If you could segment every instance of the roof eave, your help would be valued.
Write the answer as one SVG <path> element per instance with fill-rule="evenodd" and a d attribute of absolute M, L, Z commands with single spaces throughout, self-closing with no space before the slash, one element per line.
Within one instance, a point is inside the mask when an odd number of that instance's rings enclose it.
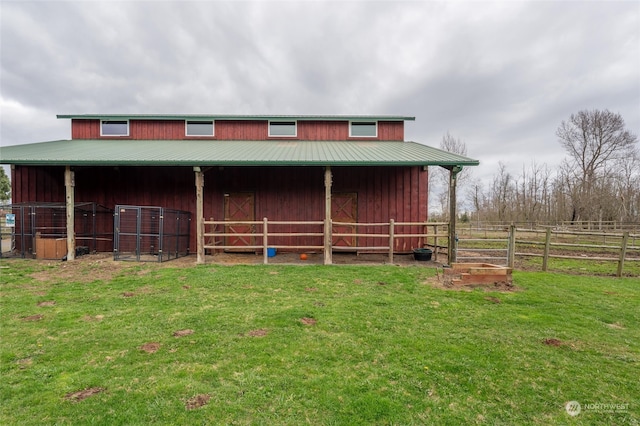
<path fill-rule="evenodd" d="M 293 120 L 316 121 L 376 120 L 383 121 L 415 121 L 415 116 L 389 115 L 230 115 L 208 114 L 59 114 L 55 116 L 59 119 L 75 119 L 98 120 L 102 119 L 111 120 L 175 120 L 198 119 L 250 121 L 256 120 L 260 121 L 269 120 Z"/>

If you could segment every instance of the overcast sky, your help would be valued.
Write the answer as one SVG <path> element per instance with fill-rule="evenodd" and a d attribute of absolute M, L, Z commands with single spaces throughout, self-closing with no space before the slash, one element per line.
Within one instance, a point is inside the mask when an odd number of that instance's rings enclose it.
<path fill-rule="evenodd" d="M 479 179 L 490 180 L 500 160 L 516 175 L 534 162 L 555 167 L 565 155 L 554 134 L 559 123 L 582 109 L 608 109 L 623 115 L 629 130 L 640 135 L 640 1 L 491 1 L 253 1 L 1 1 L 1 105 L 0 139 L 2 146 L 70 138 L 70 120 L 56 120 L 56 114 L 108 113 L 281 114 L 384 114 L 416 116 L 416 122 L 406 122 L 406 139 L 438 147 L 445 132 L 467 143 L 468 155 L 482 162 L 473 172 Z"/>

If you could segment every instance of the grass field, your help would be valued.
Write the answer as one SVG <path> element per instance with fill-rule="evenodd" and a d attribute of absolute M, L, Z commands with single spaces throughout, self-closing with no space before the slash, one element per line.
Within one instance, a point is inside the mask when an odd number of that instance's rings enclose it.
<path fill-rule="evenodd" d="M 50 424 L 269 424 L 312 425 L 373 424 L 535 424 L 640 424 L 640 281 L 636 278 L 591 277 L 533 272 L 514 272 L 515 291 L 453 290 L 439 286 L 434 268 L 386 266 L 202 266 L 140 265 L 113 261 L 73 263 L 4 260 L 0 262 L 0 371 L 1 425 Z M 571 417 L 565 408 L 568 401 L 579 401 L 582 411 Z"/>

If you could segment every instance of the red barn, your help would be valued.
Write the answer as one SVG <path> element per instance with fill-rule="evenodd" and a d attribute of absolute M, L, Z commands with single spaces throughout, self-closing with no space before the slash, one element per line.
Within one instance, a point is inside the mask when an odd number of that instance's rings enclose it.
<path fill-rule="evenodd" d="M 297 247 L 323 247 L 327 264 L 331 262 L 331 250 L 342 249 L 364 250 L 381 246 L 380 240 L 363 234 L 349 223 L 387 224 L 392 220 L 398 223 L 425 223 L 428 218 L 428 166 L 436 165 L 451 169 L 453 177 L 462 167 L 477 165 L 478 161 L 404 139 L 404 124 L 415 117 L 393 116 L 272 116 L 207 115 L 58 115 L 58 119 L 71 119 L 71 139 L 0 148 L 0 163 L 12 165 L 12 199 L 15 204 L 37 203 L 92 202 L 114 210 L 117 205 L 136 206 L 158 206 L 192 213 L 190 247 L 201 256 L 207 243 L 254 250 L 262 231 L 250 222 L 267 220 L 278 222 L 268 245 L 293 250 Z M 407 252 L 423 244 L 422 237 L 394 239 L 393 252 Z M 205 220 L 228 221 L 216 230 L 224 236 L 206 243 Z M 305 235 L 280 235 L 297 231 Z M 74 232 L 68 233 L 71 248 Z"/>

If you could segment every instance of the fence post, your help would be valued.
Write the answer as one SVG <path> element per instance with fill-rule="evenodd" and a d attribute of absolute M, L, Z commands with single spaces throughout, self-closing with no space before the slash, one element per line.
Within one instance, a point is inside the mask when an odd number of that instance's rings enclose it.
<path fill-rule="evenodd" d="M 551 228 L 547 227 L 546 231 L 545 242 L 544 250 L 542 267 L 542 271 L 547 271 L 548 267 L 548 262 L 550 245 L 551 233 Z"/>
<path fill-rule="evenodd" d="M 622 275 L 626 253 L 626 251 L 628 243 L 629 235 L 629 231 L 625 231 L 623 234 L 622 243 L 619 262 L 618 263 L 617 273 L 616 275 L 617 277 L 621 277 Z"/>
<path fill-rule="evenodd" d="M 263 264 L 268 264 L 268 231 L 267 227 L 268 225 L 268 221 L 266 217 L 264 217 L 263 220 Z"/>
<path fill-rule="evenodd" d="M 324 258 L 323 263 L 326 265 L 332 265 L 332 209 L 331 204 L 332 198 L 331 194 L 332 180 L 332 172 L 330 166 L 326 166 L 324 176 L 325 198 L 324 232 Z"/>
<path fill-rule="evenodd" d="M 204 202 L 203 194 L 204 188 L 204 174 L 200 167 L 194 167 L 195 178 L 196 196 L 196 239 L 197 243 L 196 248 L 197 259 L 196 264 L 205 264 L 205 253 L 204 246 L 205 242 L 204 237 L 204 229 L 205 231 L 203 210 Z"/>
<path fill-rule="evenodd" d="M 69 262 L 75 259 L 75 250 L 76 246 L 75 235 L 75 174 L 70 166 L 66 166 L 65 169 L 64 175 L 66 198 L 66 219 L 67 253 L 66 257 Z"/>
<path fill-rule="evenodd" d="M 438 225 L 435 225 L 434 228 L 435 237 L 434 238 L 434 261 L 436 261 L 437 263 L 438 257 Z"/>
<path fill-rule="evenodd" d="M 389 263 L 393 263 L 394 259 L 394 219 L 390 219 L 389 230 Z"/>
<path fill-rule="evenodd" d="M 515 240 L 516 228 L 514 224 L 511 224 L 509 228 L 509 232 L 508 255 L 508 259 L 507 264 L 509 268 L 513 268 L 514 266 L 515 250 Z"/>

